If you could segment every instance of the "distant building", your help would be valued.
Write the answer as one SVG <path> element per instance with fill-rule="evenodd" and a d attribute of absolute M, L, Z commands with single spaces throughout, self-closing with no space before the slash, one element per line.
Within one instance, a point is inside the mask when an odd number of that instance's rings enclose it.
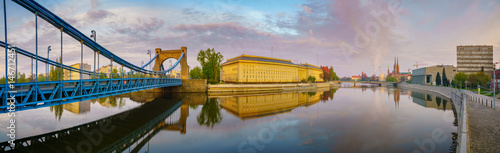
<path fill-rule="evenodd" d="M 485 73 L 490 74 L 493 70 L 493 46 L 482 45 L 480 46 L 457 46 L 457 68 L 459 72 L 464 72 L 468 74 L 479 72 L 483 70 Z"/>
<path fill-rule="evenodd" d="M 362 76 L 352 76 L 351 79 L 353 81 L 360 81 L 362 78 Z"/>
<path fill-rule="evenodd" d="M 80 79 L 80 72 L 76 71 L 70 71 L 66 69 L 64 69 L 63 72 L 63 79 L 66 80 L 75 80 Z M 91 71 L 91 66 L 89 64 L 85 63 L 83 63 L 83 70 L 90 71 Z M 75 64 L 71 65 L 71 67 L 78 69 L 80 69 L 80 63 Z M 82 77 L 82 79 L 90 79 L 90 75 L 86 74 L 83 74 Z"/>
<path fill-rule="evenodd" d="M 299 82 L 302 80 L 307 80 L 308 76 L 312 76 L 316 78 L 316 82 L 323 82 L 323 76 L 322 78 L 323 70 L 319 67 L 314 65 L 308 64 L 297 64 L 293 63 L 289 60 L 274 58 L 267 57 L 246 55 L 243 54 L 240 56 L 229 59 L 222 64 L 221 76 L 221 80 L 225 82 L 255 83 L 270 82 Z"/>
<path fill-rule="evenodd" d="M 361 75 L 361 80 L 364 81 L 369 81 L 368 77 L 366 73 L 362 72 Z"/>
<path fill-rule="evenodd" d="M 443 67 L 445 71 L 447 79 L 451 83 L 453 79 L 454 75 L 458 73 L 457 68 L 458 67 L 453 67 L 453 65 L 437 65 L 435 66 L 427 67 L 416 69 L 412 71 L 412 83 L 415 84 L 434 84 L 435 82 L 436 76 L 439 71 L 441 77 L 443 77 Z"/>
<path fill-rule="evenodd" d="M 168 74 L 169 78 L 176 78 L 180 79 L 181 77 L 181 72 L 178 70 L 174 70 L 170 71 L 170 74 Z"/>
<path fill-rule="evenodd" d="M 111 70 L 111 66 L 109 65 L 105 65 L 107 66 L 103 66 L 97 70 L 98 72 L 98 74 L 99 72 L 101 76 L 109 77 L 111 75 L 108 75 L 112 72 Z M 118 66 L 113 66 L 112 69 L 114 69 L 118 70 L 117 67 Z M 114 77 L 116 77 L 115 75 Z"/>
<path fill-rule="evenodd" d="M 398 78 L 399 82 L 404 82 L 410 80 L 412 76 L 412 74 L 408 72 L 401 72 L 400 70 L 399 63 L 399 59 L 396 57 L 395 56 L 393 68 L 392 74 L 390 71 L 388 66 L 387 76 L 392 76 Z M 385 78 L 384 79 L 385 81 Z"/>
<path fill-rule="evenodd" d="M 379 79 L 379 81 L 386 81 L 386 79 L 387 75 L 382 73 L 381 72 Z"/>
<path fill-rule="evenodd" d="M 323 78 L 324 77 L 323 79 L 326 81 L 330 79 L 331 78 L 330 69 L 326 66 L 320 66 L 320 67 L 323 71 L 323 76 L 324 74 Z"/>

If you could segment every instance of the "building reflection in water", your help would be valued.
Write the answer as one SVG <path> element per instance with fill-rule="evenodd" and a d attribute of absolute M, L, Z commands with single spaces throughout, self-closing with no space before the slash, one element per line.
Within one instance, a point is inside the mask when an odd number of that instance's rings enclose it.
<path fill-rule="evenodd" d="M 428 108 L 434 108 L 440 110 L 451 110 L 452 108 L 451 102 L 446 99 L 448 98 L 444 98 L 440 96 L 437 96 L 420 92 L 413 91 L 412 90 L 411 95 L 413 99 L 412 101 L 415 103 Z"/>
<path fill-rule="evenodd" d="M 90 112 L 91 104 L 97 103 L 105 107 L 109 108 L 113 108 L 117 107 L 120 108 L 124 106 L 126 100 L 123 98 L 130 98 L 134 102 L 141 103 L 145 103 L 150 102 L 156 99 L 156 98 L 164 96 L 166 94 L 158 93 L 151 93 L 144 91 L 135 92 L 113 96 L 99 98 L 72 103 L 50 106 L 50 111 L 54 113 L 56 119 L 60 120 L 63 114 L 64 110 L 66 110 L 75 114 L 84 114 Z"/>
<path fill-rule="evenodd" d="M 337 89 L 333 89 L 331 90 L 316 92 L 291 93 L 271 94 L 245 95 L 240 95 L 229 97 L 220 97 L 220 105 L 226 110 L 232 114 L 244 120 L 245 119 L 255 118 L 279 114 L 289 112 L 293 109 L 302 106 L 307 107 L 315 104 L 321 101 L 325 101 L 329 99 L 333 99 L 333 96 Z"/>

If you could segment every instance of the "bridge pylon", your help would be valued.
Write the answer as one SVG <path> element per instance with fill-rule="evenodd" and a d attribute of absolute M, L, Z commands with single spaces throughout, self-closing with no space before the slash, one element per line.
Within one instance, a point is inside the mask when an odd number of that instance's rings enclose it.
<path fill-rule="evenodd" d="M 166 59 L 173 58 L 179 60 L 179 59 L 183 52 L 184 54 L 184 55 L 179 64 L 180 64 L 181 68 L 181 78 L 182 80 L 189 79 L 189 68 L 187 64 L 187 47 L 181 47 L 181 49 L 179 50 L 161 50 L 161 48 L 156 48 L 154 53 L 159 55 L 155 58 L 155 63 L 153 69 L 153 71 L 162 71 L 161 68 L 163 63 Z"/>

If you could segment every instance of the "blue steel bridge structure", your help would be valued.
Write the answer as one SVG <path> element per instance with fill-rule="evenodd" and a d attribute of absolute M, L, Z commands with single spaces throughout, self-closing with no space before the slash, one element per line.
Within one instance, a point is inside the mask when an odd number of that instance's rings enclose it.
<path fill-rule="evenodd" d="M 185 58 L 185 51 L 182 52 L 176 63 L 166 70 L 162 65 L 156 72 L 145 68 L 156 60 L 159 52 L 148 62 L 141 66 L 137 66 L 119 57 L 111 51 L 98 44 L 95 40 L 95 32 L 92 33 L 94 40 L 87 36 L 47 9 L 33 0 L 12 0 L 12 1 L 33 13 L 35 17 L 35 25 L 36 47 L 34 53 L 8 43 L 6 2 L 3 0 L 3 4 L 5 31 L 5 42 L 0 41 L 0 46 L 5 47 L 5 73 L 6 79 L 0 90 L 0 112 L 5 112 L 12 111 L 12 106 L 15 106 L 15 110 L 23 110 L 56 105 L 121 94 L 131 92 L 150 89 L 182 85 L 182 79 L 168 78 L 166 74 L 177 66 L 182 59 Z M 61 38 L 61 49 L 60 58 L 64 60 L 63 41 L 63 34 L 68 35 L 77 41 L 81 43 L 81 56 L 80 69 L 64 64 L 63 61 L 57 62 L 45 57 L 41 57 L 38 53 L 38 18 L 45 20 L 56 28 L 60 30 Z M 34 81 L 25 83 L 17 83 L 17 56 L 19 55 L 27 57 L 35 61 L 36 73 Z M 59 80 L 43 81 L 38 81 L 38 62 L 47 64 L 61 69 Z M 94 51 L 94 71 L 83 70 L 83 47 L 84 45 Z M 101 73 L 95 70 L 99 67 L 100 55 L 110 60 L 110 73 Z M 63 69 L 70 72 L 76 72 L 80 74 L 79 80 L 63 79 Z M 113 63 L 123 66 L 119 76 L 112 74 Z M 92 79 L 82 79 L 84 75 L 89 76 L 93 76 Z M 132 78 L 133 74 L 141 74 L 139 78 Z M 123 72 L 123 68 L 127 68 L 131 70 L 126 73 Z M 101 79 L 99 78 L 105 74 L 109 78 Z M 96 63 L 96 53 L 97 55 L 97 66 Z M 155 64 L 162 63 L 157 61 Z"/>

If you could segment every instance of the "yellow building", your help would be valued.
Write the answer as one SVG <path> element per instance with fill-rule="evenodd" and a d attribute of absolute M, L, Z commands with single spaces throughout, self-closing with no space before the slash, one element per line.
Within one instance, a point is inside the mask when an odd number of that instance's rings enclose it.
<path fill-rule="evenodd" d="M 80 72 L 76 71 L 70 71 L 66 69 L 64 69 L 63 72 L 63 79 L 66 80 L 76 80 L 80 79 Z M 91 66 L 89 64 L 85 63 L 83 63 L 83 70 L 90 71 L 91 71 Z M 71 67 L 78 69 L 80 69 L 80 63 L 75 64 L 71 65 Z M 86 74 L 83 74 L 82 77 L 82 79 L 90 79 L 90 75 Z"/>
<path fill-rule="evenodd" d="M 282 59 L 248 55 L 242 55 L 227 60 L 226 62 L 222 64 L 221 76 L 221 80 L 225 82 L 255 83 L 266 82 L 299 82 L 302 80 L 306 80 L 310 76 L 316 77 L 316 82 L 323 82 L 322 69 L 314 65 L 308 64 L 295 64 L 288 60 Z"/>

